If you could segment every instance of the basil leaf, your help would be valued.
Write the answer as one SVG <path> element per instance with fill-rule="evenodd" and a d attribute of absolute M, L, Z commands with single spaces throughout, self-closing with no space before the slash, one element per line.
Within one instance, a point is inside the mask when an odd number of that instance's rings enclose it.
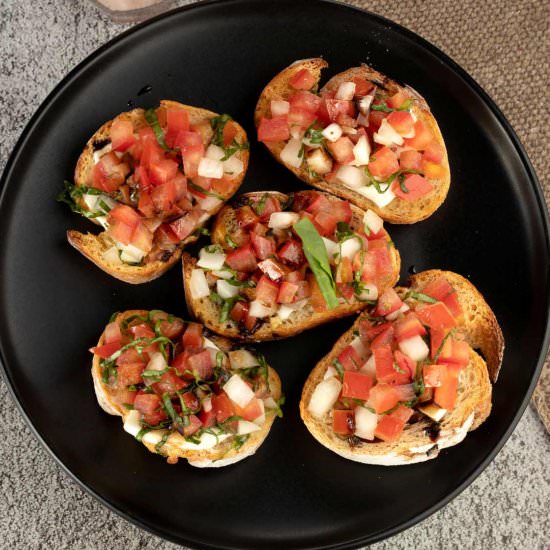
<path fill-rule="evenodd" d="M 161 449 L 167 441 L 169 437 L 171 434 L 170 432 L 166 432 L 163 436 L 161 440 L 155 445 L 155 451 L 158 453 L 160 453 Z"/>
<path fill-rule="evenodd" d="M 246 142 L 242 144 L 233 139 L 232 143 L 227 147 L 223 147 L 225 154 L 221 160 L 222 162 L 229 159 L 232 156 L 238 151 L 243 150 L 248 150 L 250 145 Z"/>
<path fill-rule="evenodd" d="M 106 211 L 92 212 L 81 207 L 76 201 L 85 194 L 96 195 L 101 195 L 104 193 L 100 190 L 95 188 L 84 186 L 76 186 L 66 180 L 64 182 L 64 189 L 56 196 L 56 201 L 67 204 L 72 211 L 85 217 L 91 219 L 106 215 L 110 210 L 103 200 L 100 204 L 100 207 Z"/>
<path fill-rule="evenodd" d="M 224 143 L 223 134 L 225 126 L 228 122 L 233 120 L 231 116 L 227 114 L 222 114 L 215 117 L 210 120 L 211 127 L 214 131 L 214 135 L 211 141 L 211 143 L 220 147 L 224 148 Z"/>
<path fill-rule="evenodd" d="M 342 364 L 339 359 L 335 358 L 332 363 L 333 365 L 336 369 L 340 378 L 343 379 L 344 373 L 344 368 Z"/>
<path fill-rule="evenodd" d="M 302 241 L 304 253 L 311 269 L 316 279 L 322 294 L 329 309 L 333 309 L 339 305 L 335 290 L 335 284 L 328 258 L 326 248 L 317 230 L 309 219 L 303 218 L 294 225 L 294 229 Z"/>
<path fill-rule="evenodd" d="M 144 435 L 152 430 L 150 429 L 152 428 L 144 427 L 136 434 L 135 439 L 141 442 Z"/>
<path fill-rule="evenodd" d="M 154 108 L 151 108 L 145 111 L 145 118 L 147 122 L 153 130 L 158 143 L 166 151 L 170 151 L 170 148 L 166 144 L 165 140 L 164 133 L 160 125 L 156 112 Z"/>
<path fill-rule="evenodd" d="M 238 246 L 236 242 L 227 234 L 225 238 L 226 241 L 230 248 L 234 249 L 238 248 Z"/>
<path fill-rule="evenodd" d="M 216 193 L 207 190 L 196 184 L 190 179 L 187 180 L 188 187 L 206 196 L 214 197 L 219 199 L 221 200 L 225 200 L 224 197 Z"/>
<path fill-rule="evenodd" d="M 255 210 L 257 215 L 261 216 L 265 207 L 265 205 L 266 201 L 269 196 L 269 194 L 268 193 L 264 193 L 264 194 L 258 202 L 253 205 L 254 210 Z"/>
<path fill-rule="evenodd" d="M 173 406 L 170 398 L 168 394 L 164 393 L 162 396 L 163 405 L 166 412 L 175 424 L 182 424 L 183 420 L 176 412 Z"/>
<path fill-rule="evenodd" d="M 412 298 L 418 301 L 429 303 L 436 303 L 439 301 L 428 295 L 419 292 L 411 291 L 413 290 L 409 291 L 405 297 L 405 299 Z"/>

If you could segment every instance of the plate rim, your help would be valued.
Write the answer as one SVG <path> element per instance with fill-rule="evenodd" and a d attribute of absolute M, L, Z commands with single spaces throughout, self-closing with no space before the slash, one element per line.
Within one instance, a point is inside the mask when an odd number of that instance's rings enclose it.
<path fill-rule="evenodd" d="M 478 82 L 449 55 L 418 34 L 380 14 L 335 0 L 294 0 L 294 4 L 304 4 L 314 10 L 320 5 L 329 5 L 364 15 L 386 25 L 390 31 L 399 33 L 427 50 L 445 64 L 473 90 L 496 118 L 514 147 L 528 176 L 541 217 L 547 254 L 550 258 L 550 217 L 539 179 L 524 147 L 512 126 L 493 99 Z M 445 506 L 462 492 L 486 469 L 506 443 L 524 414 L 540 376 L 550 342 L 550 293 L 546 293 L 544 308 L 546 312 L 544 334 L 535 369 L 528 388 L 512 420 L 498 442 L 479 465 L 452 491 L 433 505 L 420 512 L 408 520 L 383 531 L 333 544 L 307 547 L 326 550 L 338 550 L 348 548 L 357 548 L 389 538 L 414 526 Z M 26 142 L 48 106 L 74 81 L 87 66 L 116 45 L 151 25 L 187 11 L 198 10 L 205 6 L 259 2 L 263 0 L 202 0 L 172 9 L 124 30 L 90 53 L 65 75 L 44 98 L 22 130 L 13 147 L 0 177 L 0 211 L 6 199 L 8 180 Z M 198 545 L 202 548 L 232 550 L 239 547 L 231 545 L 213 545 L 188 537 L 177 537 L 147 524 L 131 512 L 117 507 L 76 476 L 48 444 L 46 440 L 34 425 L 13 385 L 6 363 L 3 343 L 0 339 L 0 374 L 14 403 L 32 434 L 46 451 L 69 477 L 83 490 L 120 517 L 156 536 L 179 545 Z M 550 265 L 545 274 L 546 287 L 550 288 Z"/>

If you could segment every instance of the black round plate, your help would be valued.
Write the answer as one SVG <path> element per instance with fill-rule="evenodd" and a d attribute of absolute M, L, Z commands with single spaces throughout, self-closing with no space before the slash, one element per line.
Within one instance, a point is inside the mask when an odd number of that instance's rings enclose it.
<path fill-rule="evenodd" d="M 23 134 L 6 168 L 0 214 L 1 353 L 6 379 L 26 419 L 56 459 L 93 495 L 128 519 L 168 539 L 193 546 L 233 548 L 335 548 L 368 544 L 408 527 L 442 506 L 471 482 L 498 452 L 525 409 L 541 365 L 541 354 L 547 343 L 549 245 L 546 212 L 533 170 L 507 122 L 485 94 L 455 63 L 419 37 L 384 19 L 343 5 L 314 1 L 237 1 L 206 3 L 172 12 L 126 33 L 92 55 L 63 80 L 38 111 Z M 182 463 L 171 467 L 123 432 L 120 420 L 102 413 L 95 400 L 89 369 L 92 360 L 87 350 L 97 339 L 112 311 L 133 308 L 160 308 L 187 317 L 178 267 L 157 281 L 136 287 L 119 282 L 94 267 L 67 244 L 64 231 L 69 228 L 89 229 L 91 224 L 54 201 L 64 179 L 71 178 L 76 160 L 86 140 L 102 123 L 130 106 L 153 106 L 163 97 L 229 114 L 244 125 L 252 141 L 250 169 L 242 191 L 273 189 L 288 191 L 305 187 L 272 159 L 254 137 L 253 110 L 260 91 L 273 75 L 294 60 L 322 54 L 331 65 L 324 78 L 364 61 L 421 92 L 431 105 L 448 144 L 453 180 L 447 202 L 428 220 L 413 226 L 389 227 L 402 256 L 404 278 L 408 269 L 445 268 L 469 276 L 495 310 L 507 340 L 506 358 L 494 392 L 492 416 L 460 445 L 443 452 L 439 458 L 424 464 L 390 468 L 366 466 L 341 459 L 318 444 L 309 434 L 297 415 L 301 387 L 310 370 L 351 323 L 351 318 L 319 328 L 292 339 L 258 346 L 281 375 L 287 399 L 284 419 L 276 421 L 269 437 L 253 458 L 220 470 L 199 470 Z M 149 84 L 151 92 L 139 94 Z"/>

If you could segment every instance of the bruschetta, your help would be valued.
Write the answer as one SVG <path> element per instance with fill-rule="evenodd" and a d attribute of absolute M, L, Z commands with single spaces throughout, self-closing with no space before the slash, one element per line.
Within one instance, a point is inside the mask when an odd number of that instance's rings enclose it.
<path fill-rule="evenodd" d="M 260 354 L 234 347 L 227 339 L 212 336 L 199 324 L 186 322 L 162 311 L 133 310 L 114 314 L 95 347 L 89 349 L 93 353 L 92 376 L 98 402 L 105 412 L 122 417 L 124 430 L 154 453 L 163 455 L 171 465 L 183 458 L 196 467 L 217 467 L 229 465 L 254 454 L 268 434 L 275 417 L 281 414 L 282 395 L 280 378 Z"/>
<path fill-rule="evenodd" d="M 469 431 L 476 429 L 489 415 L 491 408 L 492 381 L 496 380 L 503 356 L 504 344 L 502 332 L 492 311 L 482 296 L 469 281 L 452 272 L 432 270 L 411 277 L 409 288 L 390 289 L 381 295 L 376 306 L 359 316 L 352 328 L 339 339 L 331 352 L 316 365 L 305 383 L 300 404 L 301 416 L 311 434 L 324 446 L 345 458 L 366 464 L 397 465 L 419 462 L 437 457 L 439 450 L 460 443 Z"/>
<path fill-rule="evenodd" d="M 386 221 L 401 224 L 411 224 L 429 217 L 444 201 L 450 185 L 450 172 L 445 144 L 437 123 L 423 97 L 409 86 L 403 86 L 365 65 L 351 68 L 333 77 L 318 91 L 322 68 L 329 66 L 322 58 L 315 58 L 295 62 L 275 76 L 263 91 L 256 106 L 255 119 L 259 140 L 265 144 L 274 157 L 304 182 L 350 201 L 364 210 L 371 209 Z"/>
<path fill-rule="evenodd" d="M 228 115 L 220 115 L 207 110 L 165 100 L 155 109 L 136 109 L 123 113 L 101 126 L 88 142 L 78 160 L 74 176 L 74 185 L 67 183 L 59 199 L 70 204 L 72 209 L 105 229 L 99 235 L 69 230 L 67 236 L 69 243 L 104 271 L 121 280 L 135 284 L 147 282 L 160 276 L 179 260 L 184 246 L 196 240 L 204 224 L 239 188 L 247 169 L 249 154 L 246 132 Z"/>
<path fill-rule="evenodd" d="M 189 311 L 211 330 L 223 336 L 252 341 L 269 340 L 288 337 L 323 323 L 352 314 L 364 308 L 399 279 L 400 257 L 383 225 L 383 220 L 371 210 L 365 212 L 346 201 L 320 191 L 302 191 L 286 195 L 276 192 L 256 192 L 242 195 L 231 205 L 226 205 L 215 218 L 212 231 L 212 244 L 200 250 L 198 259 L 184 253 L 183 262 L 185 293 Z"/>

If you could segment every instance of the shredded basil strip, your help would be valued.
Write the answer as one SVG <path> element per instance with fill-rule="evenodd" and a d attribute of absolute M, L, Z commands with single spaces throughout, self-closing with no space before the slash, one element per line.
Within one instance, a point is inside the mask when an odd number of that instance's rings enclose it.
<path fill-rule="evenodd" d="M 412 103 L 412 99 L 408 99 L 398 108 L 393 108 L 389 107 L 385 104 L 375 104 L 370 106 L 371 110 L 375 111 L 379 111 L 387 113 L 398 111 L 407 111 L 411 109 Z"/>
<path fill-rule="evenodd" d="M 239 295 L 226 299 L 221 298 L 216 292 L 211 292 L 210 297 L 211 301 L 215 303 L 216 305 L 221 306 L 219 319 L 221 323 L 227 321 L 230 312 L 234 305 L 238 301 L 245 301 L 243 297 Z"/>
<path fill-rule="evenodd" d="M 219 369 L 223 368 L 223 365 L 225 357 L 224 353 L 220 351 L 219 350 L 216 354 L 216 368 Z"/>
<path fill-rule="evenodd" d="M 416 367 L 415 377 L 413 383 L 413 388 L 417 396 L 420 396 L 425 390 L 425 386 L 423 378 L 422 368 L 422 364 L 418 363 Z"/>
<path fill-rule="evenodd" d="M 96 212 L 92 212 L 79 206 L 76 201 L 81 198 L 84 194 L 95 195 L 99 195 L 106 194 L 102 191 L 93 187 L 81 186 L 76 186 L 66 180 L 64 182 L 64 188 L 56 197 L 57 202 L 59 202 L 67 204 L 73 212 L 81 215 L 87 218 L 91 219 L 106 215 L 110 210 L 103 200 L 100 202 L 100 206 L 105 211 Z"/>
<path fill-rule="evenodd" d="M 315 227 L 309 219 L 303 218 L 293 226 L 295 231 L 301 239 L 305 256 L 319 286 L 321 292 L 329 309 L 333 309 L 340 304 L 336 295 L 335 284 L 329 262 L 325 245 Z"/>
<path fill-rule="evenodd" d="M 246 142 L 242 143 L 237 142 L 235 137 L 232 142 L 229 146 L 223 148 L 225 153 L 221 160 L 222 162 L 227 160 L 231 157 L 238 151 L 243 150 L 248 150 L 250 145 Z"/>
<path fill-rule="evenodd" d="M 197 227 L 193 232 L 194 235 L 197 236 L 203 235 L 208 236 L 211 234 L 209 229 L 205 227 Z"/>
<path fill-rule="evenodd" d="M 170 151 L 170 148 L 166 144 L 165 140 L 164 133 L 160 125 L 156 112 L 154 108 L 151 108 L 145 111 L 145 118 L 147 122 L 153 130 L 158 143 L 166 151 Z"/>
<path fill-rule="evenodd" d="M 420 301 L 428 303 L 436 303 L 439 301 L 434 298 L 428 295 L 418 292 L 412 291 L 412 290 L 407 293 L 405 299 L 412 298 L 418 301 Z"/>
<path fill-rule="evenodd" d="M 234 249 L 239 247 L 238 246 L 237 243 L 228 235 L 226 235 L 225 239 L 230 248 Z"/>
<path fill-rule="evenodd" d="M 454 330 L 450 330 L 445 336 L 442 341 L 434 357 L 433 362 L 435 364 L 436 364 L 443 350 L 443 348 L 448 338 L 453 334 L 454 334 Z"/>
<path fill-rule="evenodd" d="M 170 398 L 168 394 L 164 393 L 162 396 L 162 400 L 164 405 L 165 410 L 175 424 L 182 424 L 183 420 L 176 412 L 173 406 Z"/>
<path fill-rule="evenodd" d="M 136 434 L 135 439 L 141 442 L 144 435 L 152 430 L 153 429 L 146 427 L 144 427 Z"/>
<path fill-rule="evenodd" d="M 399 184 L 401 191 L 405 192 L 403 193 L 408 193 L 410 192 L 408 188 L 406 187 L 405 182 L 405 177 L 403 174 L 399 174 L 398 179 Z"/>
<path fill-rule="evenodd" d="M 345 222 L 337 222 L 336 237 L 339 242 L 345 238 L 355 235 L 354 231 L 350 228 L 349 224 Z"/>
<path fill-rule="evenodd" d="M 216 193 L 207 190 L 196 184 L 190 179 L 188 179 L 187 182 L 188 186 L 192 188 L 194 190 L 206 196 L 217 198 L 221 200 L 226 200 L 222 196 Z"/>
<path fill-rule="evenodd" d="M 249 434 L 245 435 L 236 435 L 233 442 L 233 446 L 235 449 L 239 449 L 248 439 L 249 438 Z"/>
<path fill-rule="evenodd" d="M 158 454 L 159 453 L 171 434 L 170 432 L 166 432 L 163 436 L 161 440 L 155 445 L 155 450 Z"/>
<path fill-rule="evenodd" d="M 130 410 L 134 410 L 134 405 L 132 404 L 126 403 L 124 403 L 122 404 L 125 409 Z"/>
<path fill-rule="evenodd" d="M 309 140 L 311 144 L 317 144 L 317 145 L 325 143 L 325 138 L 323 134 L 323 129 L 315 129 L 314 126 L 317 122 L 316 119 L 306 130 L 305 137 Z"/>
<path fill-rule="evenodd" d="M 214 131 L 214 135 L 211 141 L 212 144 L 219 146 L 223 148 L 224 141 L 223 134 L 225 126 L 228 122 L 233 120 L 231 116 L 227 114 L 222 114 L 215 117 L 210 120 L 211 127 Z"/>
<path fill-rule="evenodd" d="M 332 363 L 333 365 L 336 369 L 340 378 L 343 379 L 344 373 L 344 368 L 342 364 L 339 359 L 335 358 Z"/>
<path fill-rule="evenodd" d="M 265 204 L 269 195 L 268 193 L 264 193 L 259 201 L 253 205 L 254 210 L 255 210 L 257 215 L 261 216 L 265 207 Z"/>

